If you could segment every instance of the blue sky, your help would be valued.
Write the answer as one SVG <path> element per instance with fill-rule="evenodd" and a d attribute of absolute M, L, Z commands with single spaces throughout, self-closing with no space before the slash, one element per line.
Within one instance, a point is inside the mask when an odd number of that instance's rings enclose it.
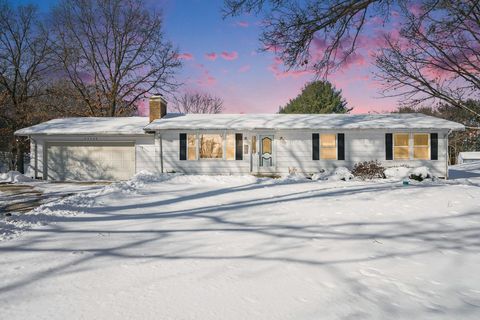
<path fill-rule="evenodd" d="M 180 90 L 209 92 L 223 98 L 225 102 L 225 113 L 277 112 L 279 106 L 283 105 L 298 94 L 305 83 L 312 80 L 313 74 L 304 72 L 285 72 L 281 61 L 269 52 L 257 52 L 261 45 L 259 39 L 261 17 L 247 16 L 223 19 L 221 11 L 223 0 L 147 0 L 146 5 L 162 10 L 164 15 L 164 28 L 166 37 L 179 48 L 184 66 L 178 76 L 178 80 L 184 84 Z M 371 111 L 380 112 L 392 109 L 397 104 L 394 99 L 379 98 L 378 85 L 372 78 L 371 59 L 369 55 L 375 42 L 370 39 L 352 62 L 334 75 L 330 79 L 338 88 L 342 89 L 345 99 L 357 114 Z M 45 13 L 57 0 L 36 1 L 18 0 L 14 3 L 36 3 Z M 372 21 L 370 34 L 382 30 Z"/>

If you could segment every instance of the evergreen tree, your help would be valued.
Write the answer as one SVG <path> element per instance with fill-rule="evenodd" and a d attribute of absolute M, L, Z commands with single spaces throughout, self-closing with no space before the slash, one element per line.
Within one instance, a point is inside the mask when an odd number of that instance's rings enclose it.
<path fill-rule="evenodd" d="M 347 113 L 353 109 L 349 107 L 348 109 L 346 100 L 342 97 L 341 90 L 337 90 L 329 81 L 314 81 L 305 85 L 300 94 L 295 98 L 290 100 L 287 105 L 279 108 L 279 113 L 313 114 L 342 113 Z"/>

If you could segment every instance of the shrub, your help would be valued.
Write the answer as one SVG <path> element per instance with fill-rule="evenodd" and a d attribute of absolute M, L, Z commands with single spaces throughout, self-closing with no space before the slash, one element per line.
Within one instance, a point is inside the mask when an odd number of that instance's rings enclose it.
<path fill-rule="evenodd" d="M 412 173 L 410 174 L 409 178 L 413 180 L 420 181 L 420 182 L 424 180 L 425 179 L 433 177 L 427 167 L 419 167 L 415 169 L 414 169 Z"/>
<path fill-rule="evenodd" d="M 352 173 L 354 176 L 364 180 L 369 179 L 381 178 L 385 178 L 385 169 L 381 164 L 379 161 L 363 161 L 365 162 L 356 163 L 353 168 Z"/>

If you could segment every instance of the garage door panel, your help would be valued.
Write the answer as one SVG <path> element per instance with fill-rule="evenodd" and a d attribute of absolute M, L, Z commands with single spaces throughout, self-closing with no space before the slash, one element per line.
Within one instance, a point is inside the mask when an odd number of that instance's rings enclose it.
<path fill-rule="evenodd" d="M 135 171 L 135 148 L 133 143 L 123 144 L 107 145 L 99 143 L 92 144 L 78 143 L 56 143 L 49 145 L 47 153 L 48 173 L 49 179 L 58 180 L 125 180 L 131 178 Z"/>

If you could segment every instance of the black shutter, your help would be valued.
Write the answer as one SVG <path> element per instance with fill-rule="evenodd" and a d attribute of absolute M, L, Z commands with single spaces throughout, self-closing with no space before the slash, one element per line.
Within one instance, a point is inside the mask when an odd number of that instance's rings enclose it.
<path fill-rule="evenodd" d="M 431 153 L 430 158 L 432 160 L 438 160 L 438 133 L 431 133 L 430 136 L 430 149 Z"/>
<path fill-rule="evenodd" d="M 317 133 L 313 133 L 312 136 L 312 160 L 319 160 L 319 153 L 320 155 L 319 148 L 320 144 L 319 143 L 319 134 Z"/>
<path fill-rule="evenodd" d="M 345 160 L 345 134 L 343 133 L 338 133 L 337 136 L 337 160 Z"/>
<path fill-rule="evenodd" d="M 179 155 L 180 160 L 186 160 L 187 158 L 187 134 L 185 133 L 180 133 L 179 136 L 180 143 L 179 146 L 180 146 Z"/>
<path fill-rule="evenodd" d="M 235 136 L 236 145 L 235 154 L 235 160 L 243 160 L 243 134 L 239 133 L 236 133 Z"/>
<path fill-rule="evenodd" d="M 386 156 L 386 160 L 393 160 L 393 134 L 391 133 L 386 133 L 385 138 L 385 146 Z"/>

